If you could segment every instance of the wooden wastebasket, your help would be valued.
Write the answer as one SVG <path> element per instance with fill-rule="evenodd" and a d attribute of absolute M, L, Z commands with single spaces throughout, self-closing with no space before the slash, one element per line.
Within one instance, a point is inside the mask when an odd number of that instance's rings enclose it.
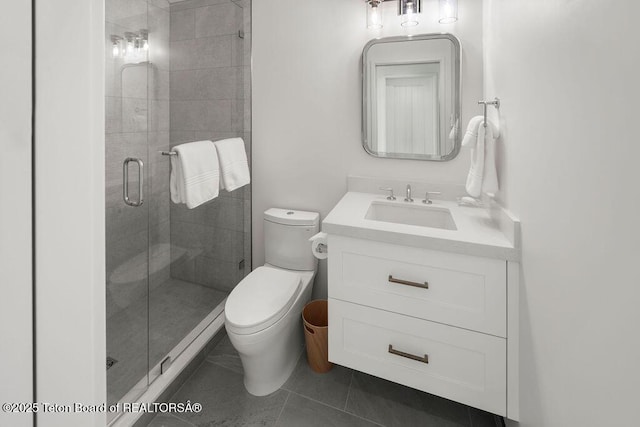
<path fill-rule="evenodd" d="M 304 308 L 302 314 L 308 363 L 312 370 L 319 373 L 324 373 L 329 371 L 333 367 L 332 363 L 328 361 L 328 305 L 327 300 L 315 300 L 308 303 Z"/>

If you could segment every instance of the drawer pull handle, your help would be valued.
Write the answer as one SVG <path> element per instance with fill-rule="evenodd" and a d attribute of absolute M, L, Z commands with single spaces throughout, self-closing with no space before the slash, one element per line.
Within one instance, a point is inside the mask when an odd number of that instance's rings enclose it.
<path fill-rule="evenodd" d="M 393 346 L 390 344 L 388 347 L 388 351 L 389 353 L 403 357 L 417 361 L 428 364 L 429 363 L 428 356 L 429 355 L 425 354 L 424 357 L 419 356 L 408 353 L 393 349 Z"/>
<path fill-rule="evenodd" d="M 429 289 L 429 287 L 428 282 L 421 283 L 409 281 L 394 278 L 392 277 L 394 276 L 390 275 L 388 277 L 388 281 L 392 283 L 396 283 L 420 288 Z"/>

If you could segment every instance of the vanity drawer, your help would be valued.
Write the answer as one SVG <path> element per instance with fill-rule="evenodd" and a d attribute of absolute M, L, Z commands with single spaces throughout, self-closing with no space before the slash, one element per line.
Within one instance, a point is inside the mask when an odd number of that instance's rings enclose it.
<path fill-rule="evenodd" d="M 335 363 L 494 413 L 502 415 L 506 414 L 506 340 L 501 338 L 384 311 L 329 298 L 329 360 Z M 419 360 L 411 359 L 414 354 Z"/>
<path fill-rule="evenodd" d="M 461 327 L 506 338 L 506 262 L 500 260 L 448 253 L 339 236 L 330 235 L 329 245 L 331 253 L 328 269 L 329 297 L 357 303 L 423 319 Z"/>

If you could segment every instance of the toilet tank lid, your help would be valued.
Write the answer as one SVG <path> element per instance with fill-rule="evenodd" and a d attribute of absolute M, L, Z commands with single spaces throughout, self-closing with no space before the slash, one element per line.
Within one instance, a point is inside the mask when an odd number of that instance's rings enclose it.
<path fill-rule="evenodd" d="M 301 211 L 297 210 L 276 208 L 270 208 L 264 212 L 264 219 L 268 221 L 280 224 L 289 225 L 312 226 L 319 224 L 319 214 L 316 212 Z"/>

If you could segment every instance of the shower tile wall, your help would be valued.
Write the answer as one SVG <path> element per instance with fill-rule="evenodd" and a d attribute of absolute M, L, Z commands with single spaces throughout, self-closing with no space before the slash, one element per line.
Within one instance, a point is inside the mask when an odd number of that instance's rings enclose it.
<path fill-rule="evenodd" d="M 216 140 L 232 137 L 244 137 L 246 150 L 250 153 L 251 136 L 250 121 L 250 71 L 248 58 L 250 49 L 250 2 L 245 0 L 191 0 L 172 4 L 171 9 L 170 137 L 172 146 L 185 142 L 207 139 Z M 219 198 L 195 209 L 188 209 L 183 205 L 171 204 L 171 237 L 173 258 L 179 260 L 171 266 L 171 277 L 223 290 L 231 290 L 250 270 L 250 187 L 246 186 L 230 193 L 221 189 Z"/>
<path fill-rule="evenodd" d="M 106 0 L 106 35 L 105 39 L 106 93 L 106 214 L 107 318 L 112 317 L 148 292 L 146 281 L 147 267 L 151 270 L 150 286 L 154 287 L 169 278 L 169 192 L 168 183 L 169 165 L 167 160 L 156 154 L 157 150 L 165 150 L 169 148 L 169 10 L 168 0 Z M 149 183 L 144 205 L 139 208 L 127 207 L 122 200 L 122 163 L 126 157 L 137 157 L 143 160 L 146 170 L 145 177 Z M 122 37 L 126 31 L 136 32 L 141 29 L 149 29 L 149 64 L 136 64 L 146 58 L 129 59 L 113 58 L 110 39 L 112 34 Z M 132 166 L 130 179 L 131 191 L 135 193 L 136 168 Z M 147 265 L 148 243 L 151 249 L 151 265 Z"/>

